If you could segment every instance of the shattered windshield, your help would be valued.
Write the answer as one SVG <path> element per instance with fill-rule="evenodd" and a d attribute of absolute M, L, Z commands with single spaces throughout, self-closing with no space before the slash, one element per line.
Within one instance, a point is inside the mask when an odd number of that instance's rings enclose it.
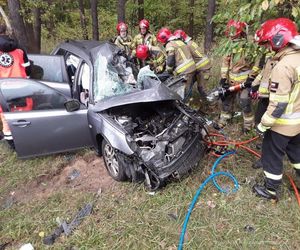
<path fill-rule="evenodd" d="M 96 58 L 94 66 L 94 84 L 93 93 L 95 102 L 114 96 L 122 95 L 139 90 L 140 89 L 137 85 L 136 79 L 134 77 L 133 72 L 131 67 L 126 64 L 126 57 L 116 54 L 112 54 L 111 56 L 107 57 L 104 56 L 99 52 Z"/>

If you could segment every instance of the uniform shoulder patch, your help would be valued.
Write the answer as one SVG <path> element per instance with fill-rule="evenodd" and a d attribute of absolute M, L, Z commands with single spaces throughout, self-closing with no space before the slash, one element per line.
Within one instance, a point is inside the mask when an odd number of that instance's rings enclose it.
<path fill-rule="evenodd" d="M 278 88 L 279 84 L 278 82 L 271 82 L 270 87 L 270 92 L 276 92 Z"/>
<path fill-rule="evenodd" d="M 14 62 L 14 60 L 12 56 L 8 53 L 1 53 L 0 51 L 0 66 L 8 68 L 6 67 L 8 67 L 12 66 Z"/>

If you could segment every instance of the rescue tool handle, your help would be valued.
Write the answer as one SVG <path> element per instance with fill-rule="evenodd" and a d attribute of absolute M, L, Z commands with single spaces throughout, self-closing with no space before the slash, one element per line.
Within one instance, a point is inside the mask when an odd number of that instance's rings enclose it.
<path fill-rule="evenodd" d="M 14 126 L 21 127 L 25 127 L 31 124 L 31 122 L 24 120 L 18 120 L 17 122 L 13 122 L 12 125 Z"/>

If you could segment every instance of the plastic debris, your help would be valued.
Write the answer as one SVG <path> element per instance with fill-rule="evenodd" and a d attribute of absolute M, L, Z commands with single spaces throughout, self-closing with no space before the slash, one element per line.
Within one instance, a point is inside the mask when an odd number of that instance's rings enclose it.
<path fill-rule="evenodd" d="M 68 180 L 72 181 L 78 177 L 80 176 L 80 171 L 76 169 L 73 169 L 73 171 L 71 173 L 70 175 L 69 173 Z"/>
<path fill-rule="evenodd" d="M 93 205 L 92 203 L 88 203 L 79 211 L 71 222 L 72 223 L 67 224 L 66 220 L 62 222 L 58 228 L 56 228 L 52 234 L 48 236 L 43 239 L 43 243 L 47 245 L 52 245 L 58 237 L 60 237 L 62 233 L 65 233 L 66 237 L 67 236 L 82 222 L 83 218 L 84 218 L 90 214 L 91 214 Z"/>
<path fill-rule="evenodd" d="M 31 243 L 27 243 L 27 244 L 22 245 L 19 250 L 34 250 L 34 248 Z"/>

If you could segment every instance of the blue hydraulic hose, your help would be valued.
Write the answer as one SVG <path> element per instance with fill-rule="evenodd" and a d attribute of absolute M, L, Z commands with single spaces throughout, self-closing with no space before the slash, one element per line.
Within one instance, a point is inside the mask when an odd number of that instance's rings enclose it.
<path fill-rule="evenodd" d="M 222 159 L 228 156 L 228 155 L 235 154 L 235 151 L 231 151 L 221 156 L 214 162 L 211 175 L 204 181 L 198 189 L 190 205 L 183 224 L 178 247 L 178 250 L 182 250 L 183 248 L 184 241 L 184 237 L 187 227 L 190 216 L 195 205 L 201 193 L 201 192 L 208 182 L 212 180 L 214 184 L 220 192 L 224 193 L 228 193 L 228 190 L 225 190 L 220 187 L 217 183 L 215 179 L 215 177 L 222 175 L 225 176 L 229 177 L 234 183 L 234 188 L 232 192 L 236 192 L 238 190 L 239 186 L 238 182 L 235 177 L 231 174 L 227 172 L 218 172 L 214 173 L 215 170 L 218 165 Z"/>

